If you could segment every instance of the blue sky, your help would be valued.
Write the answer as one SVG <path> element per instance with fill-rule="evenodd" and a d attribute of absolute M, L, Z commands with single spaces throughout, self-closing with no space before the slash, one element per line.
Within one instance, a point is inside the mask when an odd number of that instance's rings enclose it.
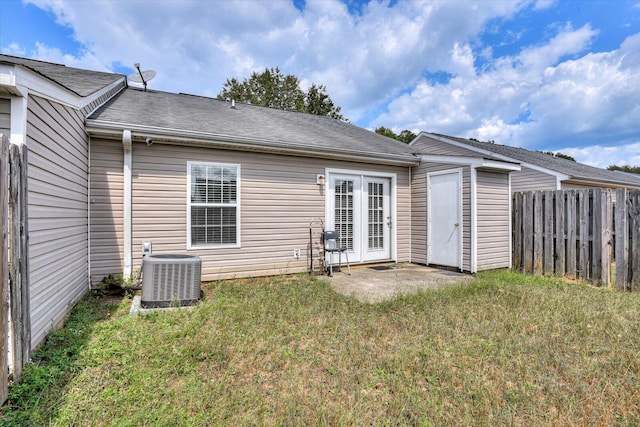
<path fill-rule="evenodd" d="M 298 76 L 304 85 L 323 84 L 344 115 L 357 125 L 373 130 L 380 125 L 396 130 L 429 131 L 540 150 L 561 151 L 587 163 L 603 167 L 613 164 L 640 165 L 640 0 L 576 1 L 531 0 L 513 1 L 402 1 L 313 0 L 213 1 L 34 1 L 0 0 L 0 49 L 3 53 L 62 63 L 71 66 L 130 74 L 136 61 L 158 73 L 150 85 L 152 89 L 216 96 L 227 77 L 243 78 L 266 67 L 280 67 L 283 72 Z"/>

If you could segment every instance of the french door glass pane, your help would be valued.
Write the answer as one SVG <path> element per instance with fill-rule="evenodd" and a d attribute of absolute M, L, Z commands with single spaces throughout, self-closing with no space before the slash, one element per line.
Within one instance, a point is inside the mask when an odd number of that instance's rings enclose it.
<path fill-rule="evenodd" d="M 377 250 L 384 249 L 384 219 L 383 200 L 384 202 L 383 183 L 368 182 L 368 248 L 371 250 Z"/>
<path fill-rule="evenodd" d="M 340 234 L 340 241 L 338 242 L 340 247 L 347 247 L 348 250 L 353 250 L 353 233 L 354 229 L 353 225 L 354 205 L 354 180 L 347 180 L 335 179 L 335 228 Z"/>

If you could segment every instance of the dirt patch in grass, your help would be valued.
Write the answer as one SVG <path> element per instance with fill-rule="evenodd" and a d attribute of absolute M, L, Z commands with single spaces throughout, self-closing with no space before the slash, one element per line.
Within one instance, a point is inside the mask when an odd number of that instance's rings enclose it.
<path fill-rule="evenodd" d="M 639 366 L 640 294 L 606 291 L 553 280 L 500 272 L 479 275 L 473 284 L 406 296 L 380 304 L 367 304 L 335 293 L 324 280 L 304 275 L 207 283 L 204 287 L 205 300 L 189 311 L 156 312 L 143 316 L 128 316 L 125 303 L 107 316 L 77 327 L 86 337 L 71 363 L 61 367 L 66 380 L 40 390 L 11 390 L 10 405 L 4 408 L 4 421 L 9 424 L 98 425 L 273 425 L 291 424 L 350 425 L 639 425 Z M 25 379 L 25 384 L 38 383 L 40 368 L 51 366 L 50 357 L 42 354 Z"/>

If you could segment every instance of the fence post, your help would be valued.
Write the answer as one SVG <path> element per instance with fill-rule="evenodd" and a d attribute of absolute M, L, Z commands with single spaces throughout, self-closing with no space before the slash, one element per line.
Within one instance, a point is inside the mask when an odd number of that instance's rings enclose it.
<path fill-rule="evenodd" d="M 9 194 L 9 143 L 8 138 L 4 135 L 0 134 L 0 222 L 1 237 L 0 246 L 0 280 L 2 280 L 0 291 L 0 406 L 6 401 L 8 394 L 8 358 L 9 344 L 8 340 L 9 286 L 8 245 L 8 216 Z"/>

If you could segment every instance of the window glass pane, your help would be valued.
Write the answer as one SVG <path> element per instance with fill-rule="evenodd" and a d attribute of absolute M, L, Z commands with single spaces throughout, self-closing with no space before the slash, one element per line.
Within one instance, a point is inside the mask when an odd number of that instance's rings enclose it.
<path fill-rule="evenodd" d="M 207 164 L 192 164 L 191 169 L 191 181 L 190 194 L 191 210 L 190 221 L 192 245 L 206 245 L 237 244 L 237 181 L 238 171 L 236 167 Z"/>
<path fill-rule="evenodd" d="M 206 168 L 202 166 L 198 165 L 193 165 L 191 172 L 191 203 L 200 203 L 206 201 Z"/>

